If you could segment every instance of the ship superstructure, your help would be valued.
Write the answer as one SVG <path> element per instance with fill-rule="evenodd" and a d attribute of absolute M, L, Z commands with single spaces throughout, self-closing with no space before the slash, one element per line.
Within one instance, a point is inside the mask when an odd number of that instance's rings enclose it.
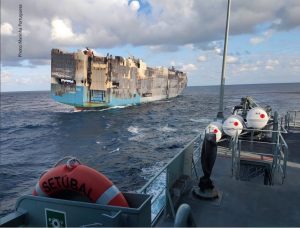
<path fill-rule="evenodd" d="M 159 67 L 155 68 L 148 67 L 146 63 L 141 60 L 132 57 L 126 58 L 119 56 L 108 55 L 104 57 L 95 56 L 91 50 L 80 51 L 73 53 L 66 53 L 58 49 L 52 49 L 51 56 L 51 90 L 52 98 L 57 101 L 66 104 L 71 105 L 77 108 L 98 108 L 110 106 L 129 105 L 142 103 L 175 97 L 183 91 L 187 84 L 187 74 L 174 68 Z"/>

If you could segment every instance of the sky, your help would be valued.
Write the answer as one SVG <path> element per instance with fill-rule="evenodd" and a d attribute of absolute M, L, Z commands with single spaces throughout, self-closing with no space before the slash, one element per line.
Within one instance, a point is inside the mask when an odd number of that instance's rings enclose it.
<path fill-rule="evenodd" d="M 188 86 L 215 85 L 220 83 L 222 64 L 223 43 L 225 31 L 227 0 L 38 0 L 1 0 L 1 91 L 21 91 L 50 90 L 51 64 L 50 54 L 53 47 L 72 52 L 86 48 L 94 48 L 96 55 L 104 55 L 108 53 L 125 57 L 132 56 L 143 59 L 149 66 L 174 66 L 178 69 L 188 73 Z M 232 0 L 225 84 L 289 83 L 300 82 L 300 0 Z"/>

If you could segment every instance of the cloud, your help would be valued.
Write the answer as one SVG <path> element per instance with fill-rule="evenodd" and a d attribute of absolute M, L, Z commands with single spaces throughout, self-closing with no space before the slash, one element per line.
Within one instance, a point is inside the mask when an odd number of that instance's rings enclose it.
<path fill-rule="evenodd" d="M 290 1 L 285 1 L 283 2 L 287 5 L 286 6 L 281 8 L 282 9 L 277 12 L 278 17 L 278 21 L 280 21 L 280 23 L 276 26 L 275 26 L 277 29 L 284 30 L 295 28 L 299 28 L 300 26 L 299 22 L 300 20 L 300 13 L 299 15 L 300 9 L 300 4 L 298 0 L 288 0 Z"/>
<path fill-rule="evenodd" d="M 203 55 L 199 56 L 198 55 L 197 61 L 200 62 L 206 62 L 207 60 L 207 56 Z"/>
<path fill-rule="evenodd" d="M 183 64 L 180 68 L 181 71 L 185 72 L 189 72 L 197 70 L 197 68 L 194 64 L 190 63 L 188 64 Z"/>
<path fill-rule="evenodd" d="M 266 38 L 270 38 L 272 35 L 274 31 L 273 29 L 269 29 L 263 32 L 263 36 Z"/>
<path fill-rule="evenodd" d="M 21 74 L 10 70 L 4 70 L 2 71 L 1 72 L 1 91 L 15 91 L 21 88 L 21 90 L 33 90 L 45 90 L 49 89 L 50 81 L 50 75 L 44 74 L 39 73 L 41 72 L 33 72 L 30 70 L 22 72 Z M 31 72 L 33 73 L 28 73 Z"/>
<path fill-rule="evenodd" d="M 52 26 L 51 37 L 54 40 L 72 39 L 74 36 L 74 34 L 71 27 L 71 23 L 70 20 L 66 19 L 63 20 L 59 19 L 53 19 L 51 23 Z"/>
<path fill-rule="evenodd" d="M 267 66 L 268 65 L 274 66 L 279 65 L 279 60 L 275 59 L 268 59 L 266 62 Z"/>
<path fill-rule="evenodd" d="M 272 70 L 273 71 L 274 70 L 274 66 L 270 66 L 268 65 L 264 67 L 266 68 L 264 69 L 268 70 Z"/>
<path fill-rule="evenodd" d="M 136 0 L 132 1 L 131 1 L 129 5 L 131 10 L 136 11 L 138 11 L 140 9 L 140 5 L 139 1 L 134 1 Z"/>
<path fill-rule="evenodd" d="M 268 59 L 266 62 L 265 68 L 266 70 L 270 70 L 273 71 L 275 67 L 275 66 L 279 65 L 279 60 L 275 59 Z"/>
<path fill-rule="evenodd" d="M 1 84 L 4 83 L 4 84 L 9 82 L 10 80 L 11 82 L 11 74 L 9 72 L 5 71 L 1 71 Z"/>
<path fill-rule="evenodd" d="M 218 55 L 222 55 L 222 51 L 221 48 L 219 48 L 215 47 L 214 50 L 214 52 Z"/>
<path fill-rule="evenodd" d="M 239 59 L 237 58 L 239 57 L 228 55 L 227 58 L 227 63 L 229 64 L 233 64 L 237 63 Z"/>
<path fill-rule="evenodd" d="M 258 64 L 242 64 L 238 70 L 240 72 L 251 72 L 256 71 L 260 68 L 256 65 Z"/>
<path fill-rule="evenodd" d="M 253 72 L 257 71 L 263 67 L 261 66 L 265 66 L 264 62 L 259 60 L 252 63 L 250 59 L 249 62 L 246 62 L 238 64 L 232 65 L 234 74 L 238 74 L 244 72 Z"/>
<path fill-rule="evenodd" d="M 263 42 L 265 39 L 262 37 L 254 37 L 250 39 L 250 43 L 254 45 L 256 45 Z"/>
<path fill-rule="evenodd" d="M 260 43 L 264 42 L 270 38 L 274 32 L 274 29 L 269 29 L 264 32 L 263 33 L 261 36 L 257 36 L 250 39 L 250 43 L 254 45 L 256 45 Z"/>
<path fill-rule="evenodd" d="M 183 46 L 189 49 L 194 50 L 195 50 L 195 48 L 194 44 L 186 44 Z"/>
<path fill-rule="evenodd" d="M 1 91 L 4 86 L 12 84 L 23 85 L 27 85 L 32 84 L 31 77 L 16 77 L 12 72 L 8 71 L 5 71 L 1 72 Z"/>
<path fill-rule="evenodd" d="M 245 72 L 251 72 L 265 70 L 269 71 L 273 71 L 280 63 L 281 62 L 277 59 L 269 59 L 265 60 L 258 60 L 254 62 L 238 64 L 236 64 L 234 69 L 233 70 L 234 73 Z M 239 61 L 235 62 L 238 63 L 238 62 Z"/>
<path fill-rule="evenodd" d="M 145 14 L 143 10 L 144 1 L 96 0 L 83 1 L 79 0 L 49 0 L 39 1 L 29 0 L 21 1 L 26 11 L 23 22 L 23 29 L 28 31 L 26 38 L 24 33 L 23 42 L 23 59 L 17 58 L 18 48 L 15 40 L 5 36 L 1 37 L 2 41 L 1 60 L 4 65 L 12 61 L 20 61 L 34 59 L 50 59 L 50 51 L 52 47 L 65 48 L 79 48 L 87 46 L 94 48 L 111 48 L 130 44 L 134 46 L 157 46 L 156 50 L 175 50 L 180 46 L 189 44 L 195 47 L 217 40 L 223 39 L 224 34 L 226 11 L 226 1 L 222 0 L 209 1 L 187 0 L 177 0 L 167 1 L 155 0 L 147 1 L 150 9 Z M 300 19 L 300 1 L 296 0 L 283 1 L 279 0 L 255 0 L 251 1 L 236 1 L 232 3 L 230 31 L 230 36 L 253 33 L 258 25 L 276 21 L 281 23 L 273 23 L 272 27 L 274 31 L 298 28 Z M 2 0 L 1 5 L 1 19 L 12 26 L 6 26 L 6 34 L 12 34 L 11 28 L 17 28 L 18 8 L 19 1 Z M 216 45 L 215 50 L 217 54 L 221 54 L 221 47 Z M 257 37 L 267 38 L 266 34 L 262 34 Z"/>
<path fill-rule="evenodd" d="M 4 22 L 6 23 L 1 23 L 1 35 L 5 36 L 9 36 L 13 34 L 13 28 L 11 24 L 9 23 L 8 23 Z"/>
<path fill-rule="evenodd" d="M 25 85 L 29 85 L 33 82 L 32 81 L 30 78 L 22 77 L 23 78 L 19 78 L 15 79 L 15 82 L 18 84 Z"/>
<path fill-rule="evenodd" d="M 292 70 L 296 72 L 300 72 L 300 58 L 295 58 L 289 62 L 289 65 Z"/>
<path fill-rule="evenodd" d="M 178 49 L 178 46 L 174 45 L 153 45 L 155 46 L 151 46 L 149 47 L 152 52 L 174 52 L 178 51 L 179 47 Z"/>
<path fill-rule="evenodd" d="M 62 42 L 66 42 L 74 44 L 75 43 L 82 43 L 84 42 L 84 38 L 83 35 L 79 34 L 74 34 L 72 27 L 71 21 L 68 19 L 62 19 L 56 18 L 52 20 L 51 25 L 51 39 L 55 41 Z"/>
<path fill-rule="evenodd" d="M 12 74 L 13 73 L 8 71 L 4 71 L 2 72 L 1 73 L 1 84 L 5 84 L 3 85 L 10 83 L 25 84 L 29 84 L 31 80 L 30 81 L 29 77 L 19 77 L 21 78 L 16 77 Z"/>
<path fill-rule="evenodd" d="M 48 59 L 31 59 L 29 62 L 29 64 L 34 66 L 39 65 L 50 65 L 51 63 L 52 62 Z"/>

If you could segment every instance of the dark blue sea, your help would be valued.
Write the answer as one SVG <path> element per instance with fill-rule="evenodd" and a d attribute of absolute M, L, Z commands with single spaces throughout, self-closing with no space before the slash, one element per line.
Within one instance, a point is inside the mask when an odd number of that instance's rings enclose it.
<path fill-rule="evenodd" d="M 73 108 L 54 102 L 50 97 L 50 92 L 15 92 L 1 93 L 1 133 L 0 146 L 1 152 L 0 175 L 0 216 L 4 215 L 13 210 L 16 199 L 23 194 L 30 193 L 44 170 L 49 169 L 57 161 L 64 156 L 71 155 L 76 157 L 83 163 L 94 168 L 108 176 L 122 191 L 134 191 L 141 187 L 171 158 L 199 133 L 203 131 L 205 127 L 216 115 L 218 107 L 218 99 L 219 87 L 214 86 L 206 87 L 189 87 L 177 98 L 129 107 L 118 107 L 100 111 L 94 111 L 74 112 Z M 225 86 L 225 113 L 229 114 L 233 106 L 239 103 L 242 96 L 251 96 L 263 105 L 270 105 L 281 113 L 291 110 L 300 110 L 300 83 L 288 84 L 244 85 Z"/>

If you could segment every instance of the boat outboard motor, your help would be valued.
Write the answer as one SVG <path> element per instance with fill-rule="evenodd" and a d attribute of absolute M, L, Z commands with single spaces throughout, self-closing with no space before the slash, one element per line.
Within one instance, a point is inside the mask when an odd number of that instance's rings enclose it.
<path fill-rule="evenodd" d="M 212 133 L 208 133 L 207 135 L 206 133 L 202 146 L 201 158 L 201 162 L 203 173 L 204 175 L 200 178 L 199 183 L 198 185 L 202 193 L 209 192 L 211 195 L 214 188 L 214 186 L 212 180 L 210 179 L 213 167 L 216 159 L 217 153 L 217 151 L 216 134 Z M 218 197 L 218 195 L 216 191 L 215 190 L 215 194 L 208 198 L 214 198 Z"/>
<path fill-rule="evenodd" d="M 233 109 L 232 114 L 235 115 L 240 115 L 244 118 L 246 118 L 247 111 L 258 106 L 250 96 L 248 96 L 241 98 L 241 100 L 240 105 L 235 106 Z"/>
<path fill-rule="evenodd" d="M 232 115 L 225 120 L 223 124 L 223 130 L 228 136 L 235 137 L 236 135 L 240 135 L 242 131 L 245 127 L 245 125 L 244 121 L 242 117 L 238 115 Z"/>
<path fill-rule="evenodd" d="M 250 109 L 247 113 L 246 119 L 247 121 L 247 127 L 256 129 L 260 129 L 264 128 L 267 124 L 269 119 L 269 117 L 267 113 L 263 108 L 259 107 L 254 107 L 256 108 Z"/>

